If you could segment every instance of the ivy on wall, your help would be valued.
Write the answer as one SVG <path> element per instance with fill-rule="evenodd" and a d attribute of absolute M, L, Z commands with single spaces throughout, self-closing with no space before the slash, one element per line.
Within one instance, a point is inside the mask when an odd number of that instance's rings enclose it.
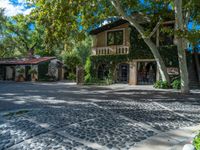
<path fill-rule="evenodd" d="M 129 54 L 117 55 L 99 55 L 91 56 L 91 63 L 92 61 L 91 69 L 93 69 L 93 71 L 91 71 L 94 77 L 95 75 L 96 77 L 98 65 L 101 64 L 106 64 L 110 66 L 110 74 L 114 73 L 115 68 L 117 64 L 131 61 L 134 59 L 154 59 L 153 55 L 150 50 L 148 46 L 146 44 L 142 38 L 141 40 L 139 33 L 132 27 L 129 28 L 131 29 L 130 36 L 130 45 L 131 45 L 130 49 Z M 175 45 L 169 45 L 167 46 L 163 46 L 159 48 L 159 51 L 167 67 L 178 67 L 178 62 L 177 49 Z"/>

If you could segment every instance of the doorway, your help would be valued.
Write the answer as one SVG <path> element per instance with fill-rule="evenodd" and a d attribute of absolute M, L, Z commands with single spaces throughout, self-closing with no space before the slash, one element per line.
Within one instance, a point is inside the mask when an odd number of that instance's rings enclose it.
<path fill-rule="evenodd" d="M 123 83 L 128 83 L 129 81 L 129 64 L 123 63 L 125 64 L 119 64 L 118 69 L 118 82 Z"/>
<path fill-rule="evenodd" d="M 27 81 L 31 81 L 31 73 L 30 75 L 29 71 L 31 68 L 31 66 L 26 66 L 25 69 L 25 80 Z"/>
<path fill-rule="evenodd" d="M 156 79 L 156 62 L 138 62 L 137 67 L 137 84 L 140 85 L 151 85 L 155 83 Z"/>

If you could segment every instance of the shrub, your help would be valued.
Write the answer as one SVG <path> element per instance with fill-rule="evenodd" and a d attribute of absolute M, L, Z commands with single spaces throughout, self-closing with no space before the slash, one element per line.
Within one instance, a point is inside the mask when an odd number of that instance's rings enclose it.
<path fill-rule="evenodd" d="M 194 138 L 193 143 L 194 147 L 195 145 L 196 150 L 200 150 L 200 133 Z"/>
<path fill-rule="evenodd" d="M 71 80 L 75 81 L 76 79 L 76 75 L 73 73 L 69 73 L 68 79 Z"/>
<path fill-rule="evenodd" d="M 158 80 L 160 81 L 156 81 L 155 85 L 154 83 L 154 88 L 165 89 L 166 89 L 170 88 L 168 83 L 166 82 L 168 81 L 164 81 Z"/>
<path fill-rule="evenodd" d="M 63 56 L 65 66 L 69 69 L 67 70 L 76 70 L 76 66 L 82 65 L 81 64 L 81 58 L 74 52 L 70 52 L 72 53 L 68 53 Z"/>
<path fill-rule="evenodd" d="M 18 75 L 23 75 L 25 73 L 25 69 L 21 67 L 17 69 L 17 72 L 20 74 Z"/>
<path fill-rule="evenodd" d="M 85 75 L 86 73 L 84 80 L 87 84 L 88 83 L 92 80 L 91 70 L 92 64 L 91 66 L 91 61 L 90 57 L 88 57 L 84 68 L 85 70 Z"/>
<path fill-rule="evenodd" d="M 180 89 L 181 87 L 181 83 L 180 79 L 177 79 L 173 81 L 172 84 L 172 88 L 175 89 Z"/>
<path fill-rule="evenodd" d="M 90 81 L 85 83 L 85 85 L 110 85 L 114 82 L 113 81 L 107 78 L 108 79 L 101 80 L 97 78 L 91 78 Z"/>
<path fill-rule="evenodd" d="M 34 75 L 38 74 L 37 70 L 34 68 L 32 68 L 27 72 L 32 75 L 33 73 Z"/>

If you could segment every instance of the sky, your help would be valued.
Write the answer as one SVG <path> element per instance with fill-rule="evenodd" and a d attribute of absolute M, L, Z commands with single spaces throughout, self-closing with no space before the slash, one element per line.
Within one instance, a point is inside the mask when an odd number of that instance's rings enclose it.
<path fill-rule="evenodd" d="M 4 8 L 5 10 L 5 15 L 10 16 L 14 16 L 18 14 L 21 14 L 26 15 L 30 13 L 33 8 L 33 7 L 28 6 L 26 2 L 26 0 L 0 0 L 0 8 Z"/>
<path fill-rule="evenodd" d="M 0 0 L 0 8 L 4 8 L 5 10 L 5 15 L 8 16 L 14 16 L 18 14 L 22 14 L 25 15 L 29 14 L 34 7 L 32 7 L 28 5 L 27 4 L 26 0 Z M 190 23 L 188 27 L 190 29 L 192 29 L 192 23 Z M 198 31 L 200 28 L 199 24 L 196 28 Z M 140 1 L 143 2 L 143 0 Z M 106 23 L 105 21 L 104 25 Z"/>

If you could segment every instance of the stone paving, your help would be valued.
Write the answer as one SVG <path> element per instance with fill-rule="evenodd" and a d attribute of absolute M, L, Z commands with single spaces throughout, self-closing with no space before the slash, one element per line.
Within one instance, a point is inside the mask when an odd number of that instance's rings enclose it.
<path fill-rule="evenodd" d="M 0 150 L 8 149 L 9 150 L 47 150 L 51 149 L 66 150 L 70 149 L 79 150 L 93 150 L 97 149 L 104 150 L 109 149 L 118 150 L 124 150 L 132 148 L 139 142 L 159 133 L 182 127 L 194 125 L 200 122 L 200 94 L 181 95 L 180 93 L 174 92 L 156 91 L 149 87 L 145 87 L 135 89 L 133 88 L 128 89 L 111 87 L 77 86 L 73 84 L 63 83 L 0 83 Z"/>

